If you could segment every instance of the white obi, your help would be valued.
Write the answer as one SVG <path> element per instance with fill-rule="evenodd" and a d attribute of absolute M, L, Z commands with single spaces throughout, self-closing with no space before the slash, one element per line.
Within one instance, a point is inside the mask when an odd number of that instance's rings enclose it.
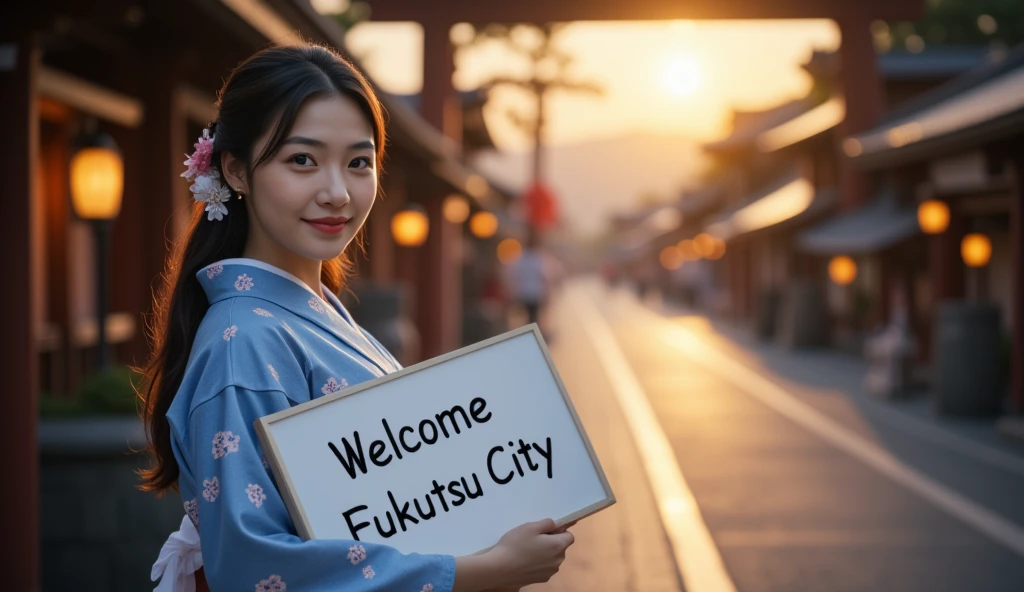
<path fill-rule="evenodd" d="M 179 530 L 170 535 L 161 550 L 158 558 L 152 567 L 151 574 L 151 581 L 161 580 L 153 592 L 195 592 L 196 588 L 195 577 L 195 572 L 203 566 L 199 534 L 188 515 L 184 515 Z"/>

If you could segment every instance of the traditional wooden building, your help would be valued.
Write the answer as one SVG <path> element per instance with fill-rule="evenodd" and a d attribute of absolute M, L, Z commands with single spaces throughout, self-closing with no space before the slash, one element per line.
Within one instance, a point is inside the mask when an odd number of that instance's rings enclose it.
<path fill-rule="evenodd" d="M 961 346 L 987 352 L 991 363 L 977 380 L 966 386 L 980 404 L 968 406 L 993 412 L 1006 411 L 1019 418 L 1024 409 L 1024 197 L 1021 181 L 1024 176 L 1024 46 L 999 59 L 973 70 L 897 109 L 871 130 L 843 139 L 846 158 L 892 186 L 932 233 L 921 238 L 916 268 L 890 277 L 908 287 L 908 304 L 916 321 L 914 329 L 930 336 L 924 348 L 940 359 L 933 359 L 932 388 L 942 394 L 956 378 L 945 374 L 951 366 L 948 347 Z M 949 332 L 949 323 L 962 322 L 970 316 L 975 324 L 971 331 Z M 1000 405 L 1004 386 L 1003 373 L 1009 378 L 1009 405 Z M 989 333 L 972 342 L 971 332 L 984 326 Z M 1020 420 L 1010 420 L 1007 424 L 1021 436 Z M 1005 335 L 1006 348 L 997 346 L 1001 335 Z M 972 358 L 965 348 L 957 358 Z M 935 222 L 928 211 L 940 211 Z"/>
<path fill-rule="evenodd" d="M 872 284 L 856 295 L 872 297 L 871 303 L 829 284 L 826 270 L 833 241 L 839 236 L 835 228 L 822 228 L 820 237 L 804 231 L 837 212 L 860 211 L 863 218 L 876 220 L 859 233 L 863 253 L 880 253 L 917 233 L 915 212 L 897 204 L 887 187 L 867 183 L 873 192 L 866 197 L 847 194 L 842 182 L 843 161 L 838 130 L 849 108 L 839 89 L 836 54 L 816 52 L 804 66 L 815 82 L 806 97 L 757 114 L 737 113 L 731 137 L 704 147 L 734 186 L 723 195 L 719 214 L 704 225 L 702 230 L 727 241 L 729 251 L 716 276 L 727 286 L 732 315 L 753 320 L 761 338 L 777 338 L 792 346 L 835 344 L 859 352 L 862 336 L 888 319 L 888 309 L 877 293 L 883 289 Z M 895 52 L 877 57 L 887 107 L 897 108 L 916 93 L 932 88 L 985 61 L 986 53 L 976 48 L 930 50 L 917 54 Z M 860 279 L 874 279 L 873 268 Z"/>
<path fill-rule="evenodd" d="M 4 372 L 9 378 L 3 416 L 3 470 L 14 486 L 7 488 L 4 521 L 17 546 L 2 562 L 12 589 L 39 589 L 40 552 L 37 419 L 40 390 L 70 395 L 94 368 L 101 325 L 119 363 L 142 363 L 149 354 L 144 331 L 144 318 L 171 242 L 181 235 L 192 201 L 181 175 L 183 156 L 207 124 L 215 119 L 214 96 L 231 68 L 266 44 L 313 41 L 344 50 L 343 33 L 334 21 L 315 12 L 305 0 L 273 0 L 265 2 L 202 0 L 169 3 L 152 0 L 106 0 L 90 3 L 47 0 L 4 8 L 0 26 L 0 120 L 8 133 L 0 169 L 7 183 L 0 242 L 6 255 L 9 288 L 3 296 Z M 462 226 L 443 217 L 443 204 L 452 194 L 464 197 L 471 210 L 501 206 L 504 197 L 464 163 L 459 147 L 402 100 L 381 94 L 388 117 L 389 152 L 382 184 L 383 195 L 366 226 L 368 258 L 361 262 L 361 278 L 382 285 L 405 283 L 411 290 L 422 347 L 418 357 L 431 357 L 461 345 Z M 69 198 L 69 162 L 76 137 L 89 126 L 113 136 L 123 158 L 123 201 L 112 227 L 107 318 L 97 319 L 96 245 L 88 223 L 75 217 Z M 391 237 L 391 215 L 412 202 L 426 210 L 431 230 L 420 247 L 399 247 Z"/>

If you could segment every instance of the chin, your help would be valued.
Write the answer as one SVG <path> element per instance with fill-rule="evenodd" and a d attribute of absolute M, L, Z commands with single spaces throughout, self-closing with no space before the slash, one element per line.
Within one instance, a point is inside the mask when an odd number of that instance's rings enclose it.
<path fill-rule="evenodd" d="M 311 246 L 306 252 L 310 259 L 314 259 L 324 261 L 331 260 L 341 256 L 351 241 L 351 239 L 342 241 L 334 241 L 330 244 L 323 244 Z"/>

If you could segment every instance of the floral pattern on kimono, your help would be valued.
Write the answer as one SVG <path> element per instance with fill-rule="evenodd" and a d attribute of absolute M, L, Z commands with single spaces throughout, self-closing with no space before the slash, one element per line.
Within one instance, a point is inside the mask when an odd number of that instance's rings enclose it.
<path fill-rule="evenodd" d="M 321 285 L 319 294 L 289 273 L 252 259 L 228 259 L 212 265 L 196 273 L 210 304 L 195 338 L 181 386 L 166 416 L 171 426 L 172 447 L 180 469 L 179 485 L 188 515 L 198 524 L 206 578 L 212 590 L 246 589 L 259 592 L 425 590 L 450 591 L 455 578 L 455 558 L 448 555 L 404 554 L 386 545 L 337 539 L 300 539 L 281 496 L 266 467 L 265 456 L 252 425 L 256 419 L 400 369 L 400 365 L 377 340 L 359 327 L 335 296 Z"/>

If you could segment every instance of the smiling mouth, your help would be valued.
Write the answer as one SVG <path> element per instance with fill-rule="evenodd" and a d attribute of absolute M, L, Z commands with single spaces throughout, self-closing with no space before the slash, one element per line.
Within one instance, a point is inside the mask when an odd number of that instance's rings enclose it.
<path fill-rule="evenodd" d="M 344 219 L 321 219 L 317 220 L 304 220 L 307 224 L 320 231 L 329 234 L 336 234 L 342 232 L 347 224 L 348 220 Z"/>

